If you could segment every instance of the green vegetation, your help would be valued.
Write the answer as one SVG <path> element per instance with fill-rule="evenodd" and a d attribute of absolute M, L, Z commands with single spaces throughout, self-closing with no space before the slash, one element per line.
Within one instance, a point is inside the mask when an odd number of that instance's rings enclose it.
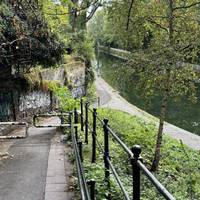
<path fill-rule="evenodd" d="M 69 18 L 69 12 L 68 5 L 63 3 L 64 4 L 58 4 L 51 0 L 39 0 L 39 4 L 42 10 L 42 13 L 49 26 L 50 30 L 58 35 L 59 39 L 63 41 L 66 46 L 67 42 L 68 44 L 70 27 Z"/>
<path fill-rule="evenodd" d="M 93 15 L 100 5 L 100 1 L 84 1 L 80 2 L 78 1 L 62 0 L 58 1 L 50 0 L 37 0 L 39 1 L 31 0 L 30 1 L 24 0 L 17 1 L 6 0 L 2 0 L 0 4 L 0 69 L 2 73 L 11 75 L 14 74 L 22 75 L 31 71 L 31 68 L 39 66 L 46 67 L 55 66 L 62 61 L 63 55 L 66 51 L 69 54 L 73 53 L 76 57 L 81 57 L 85 63 L 87 76 L 86 80 L 87 84 L 94 79 L 91 67 L 90 60 L 93 56 L 93 43 L 86 33 L 86 23 Z M 89 16 L 85 16 L 89 8 L 91 12 Z M 33 81 L 29 79 L 30 82 Z"/>
<path fill-rule="evenodd" d="M 34 0 L 28 1 L 24 0 L 20 1 L 12 1 L 2 0 L 0 3 L 0 69 L 10 74 L 13 68 L 19 73 L 29 71 L 30 68 L 35 66 L 39 64 L 45 66 L 55 65 L 61 58 L 64 51 L 63 47 L 63 43 L 59 40 L 56 34 L 50 31 L 48 25 L 45 21 L 42 15 L 42 11 L 38 3 Z"/>
<path fill-rule="evenodd" d="M 73 98 L 71 93 L 66 86 L 61 86 L 58 84 L 54 82 L 50 82 L 48 86 L 49 90 L 53 91 L 54 95 L 58 98 L 59 102 L 59 107 L 60 105 L 61 110 L 65 111 L 69 111 L 68 112 L 73 110 L 74 108 L 78 107 L 78 102 L 79 104 L 78 100 L 76 100 Z"/>
<path fill-rule="evenodd" d="M 114 47 L 124 48 L 132 52 L 127 63 L 124 65 L 124 69 L 121 73 L 120 78 L 129 79 L 130 82 L 136 83 L 139 90 L 149 99 L 158 91 L 161 95 L 160 121 L 158 131 L 153 163 L 152 164 L 152 170 L 157 170 L 160 158 L 160 147 L 162 143 L 163 126 L 168 108 L 169 98 L 177 99 L 183 96 L 189 96 L 190 99 L 195 100 L 196 92 L 195 81 L 197 77 L 191 63 L 197 63 L 199 58 L 199 50 L 200 42 L 199 37 L 200 33 L 199 28 L 199 24 L 195 18 L 200 15 L 199 10 L 200 3 L 194 0 L 184 1 L 175 1 L 171 0 L 167 1 L 130 1 L 126 0 L 122 2 L 113 0 L 107 8 L 101 10 L 89 27 L 90 32 L 96 41 Z M 137 81 L 134 80 L 136 76 Z"/>
<path fill-rule="evenodd" d="M 49 85 L 59 85 L 60 87 L 61 83 L 57 81 L 44 80 L 42 74 L 45 73 L 51 72 L 52 73 L 56 73 L 56 70 L 58 69 L 53 68 L 43 69 L 42 67 L 38 66 L 36 67 L 31 69 L 29 73 L 27 73 L 23 74 L 23 77 L 26 89 L 31 90 L 35 90 L 39 89 L 43 91 L 48 91 L 50 90 Z"/>
<path fill-rule="evenodd" d="M 165 134 L 163 141 L 161 152 L 162 152 L 161 157 L 159 171 L 153 173 L 158 179 L 174 196 L 177 200 L 181 200 L 185 199 L 190 200 L 196 200 L 200 198 L 200 191 L 199 187 L 200 183 L 200 152 L 192 150 L 184 145 L 179 141 L 173 139 L 166 135 Z M 146 123 L 141 119 L 120 111 L 105 109 L 98 109 L 98 116 L 101 118 L 108 118 L 110 126 L 127 146 L 131 147 L 136 144 L 142 145 L 142 155 L 144 163 L 150 169 L 153 157 L 156 135 L 156 129 L 155 125 Z M 94 178 L 97 182 L 97 186 L 96 190 L 97 200 L 105 199 L 104 193 L 105 195 L 106 188 L 103 181 L 104 179 L 104 172 L 103 155 L 98 151 L 97 161 L 96 164 L 91 164 L 91 135 L 90 138 L 89 145 L 84 147 L 84 165 L 87 179 Z M 117 171 L 118 172 L 123 183 L 130 195 L 132 191 L 132 185 L 130 161 L 124 151 L 117 143 L 110 139 L 111 159 L 115 166 Z M 145 177 L 142 173 L 142 199 L 163 199 Z M 116 200 L 123 199 L 120 190 L 116 184 L 114 177 L 112 177 L 111 188 L 112 199 Z M 103 144 L 103 131 L 102 126 L 98 123 L 97 137 L 100 143 Z M 90 121 L 92 124 L 92 117 Z"/>

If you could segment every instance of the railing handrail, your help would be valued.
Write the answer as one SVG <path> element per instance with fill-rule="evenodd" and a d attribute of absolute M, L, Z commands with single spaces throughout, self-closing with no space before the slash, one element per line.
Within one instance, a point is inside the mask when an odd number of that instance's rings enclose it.
<path fill-rule="evenodd" d="M 82 200 L 91 200 L 89 194 L 86 181 L 83 170 L 82 162 L 81 161 L 80 154 L 78 152 L 78 147 L 77 142 L 74 131 L 74 124 L 72 118 L 72 113 L 70 117 L 71 131 L 72 142 L 73 144 L 75 157 L 77 169 L 78 174 L 79 188 L 80 186 L 81 196 Z"/>
<path fill-rule="evenodd" d="M 131 151 L 129 147 L 127 147 L 127 146 L 116 134 L 109 126 L 107 127 L 109 131 L 113 137 L 118 143 L 126 152 L 130 157 L 131 159 L 133 157 L 133 153 Z"/>
<path fill-rule="evenodd" d="M 141 161 L 142 160 L 137 160 L 137 162 L 136 162 L 139 168 L 143 171 L 145 175 L 157 189 L 161 195 L 162 194 L 167 200 L 175 200 L 175 199 L 169 192 L 155 177 L 147 168 Z M 106 125 L 107 129 L 116 142 L 121 146 L 130 157 L 131 158 L 133 159 L 134 158 L 134 154 L 130 149 L 117 135 L 108 125 Z M 102 119 L 98 117 L 98 115 L 96 116 L 99 122 L 101 122 L 101 124 L 105 125 L 105 124 Z M 88 108 L 89 111 L 92 112 L 92 109 Z M 122 189 L 121 186 L 120 188 Z"/>
<path fill-rule="evenodd" d="M 137 163 L 140 168 L 151 182 L 164 197 L 168 200 L 175 200 L 175 199 L 168 191 L 153 175 L 140 160 L 137 160 Z"/>
<path fill-rule="evenodd" d="M 139 159 L 137 162 L 137 163 L 140 168 L 151 182 L 165 198 L 169 200 L 173 200 L 175 199 L 161 183 L 156 179 L 153 175 Z M 118 143 L 128 154 L 132 159 L 134 156 L 130 149 L 127 146 L 116 134 L 109 126 L 107 127 L 109 131 L 113 137 Z"/>
<path fill-rule="evenodd" d="M 109 164 L 115 178 L 118 184 L 124 195 L 126 200 L 130 200 L 130 198 L 127 191 L 125 189 L 122 182 L 121 182 L 120 178 L 115 169 L 110 159 L 108 157 L 107 160 Z"/>
<path fill-rule="evenodd" d="M 88 144 L 88 136 L 91 132 L 92 140 L 92 157 L 91 161 L 93 164 L 96 160 L 96 144 L 100 151 L 104 157 L 105 182 L 107 187 L 108 193 L 106 197 L 108 199 L 110 199 L 110 169 L 113 175 L 123 194 L 125 200 L 129 200 L 131 199 L 122 182 L 110 158 L 110 151 L 109 138 L 112 137 L 128 155 L 131 162 L 132 169 L 133 191 L 133 200 L 140 200 L 140 176 L 141 170 L 144 174 L 156 188 L 163 197 L 168 200 L 176 200 L 168 191 L 156 178 L 147 168 L 142 162 L 140 155 L 141 151 L 141 146 L 137 145 L 130 149 L 110 127 L 108 123 L 110 121 L 107 119 L 101 119 L 98 115 L 96 108 L 90 109 L 87 101 L 84 106 L 82 98 L 81 100 L 81 111 L 80 115 L 81 123 L 81 131 L 84 131 L 85 135 L 85 143 Z M 77 170 L 82 199 L 85 200 L 95 200 L 95 182 L 94 180 L 90 182 L 91 186 L 90 191 L 90 196 L 89 194 L 86 180 L 85 179 L 83 167 L 82 142 L 78 142 L 79 137 L 78 134 L 78 113 L 76 108 L 74 111 L 74 123 L 71 122 L 72 131 L 71 129 L 72 139 L 76 160 Z M 97 120 L 101 123 L 104 133 L 104 146 L 99 142 L 96 134 Z M 89 112 L 91 112 L 93 117 L 93 121 L 91 124 L 89 121 Z M 85 106 L 85 119 L 83 110 Z"/>

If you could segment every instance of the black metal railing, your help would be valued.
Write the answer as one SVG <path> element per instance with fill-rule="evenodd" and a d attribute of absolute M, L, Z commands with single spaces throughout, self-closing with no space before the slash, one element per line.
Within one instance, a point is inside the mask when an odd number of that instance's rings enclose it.
<path fill-rule="evenodd" d="M 111 172 L 120 188 L 125 200 L 140 200 L 140 186 L 141 172 L 145 173 L 144 174 L 157 189 L 160 194 L 167 200 L 176 200 L 167 190 L 153 175 L 146 167 L 143 163 L 140 156 L 141 152 L 141 148 L 139 145 L 135 145 L 130 149 L 117 135 L 109 126 L 109 119 L 101 119 L 98 115 L 96 108 L 91 109 L 88 102 L 84 103 L 81 98 L 80 105 L 81 109 L 80 116 L 81 130 L 84 131 L 84 140 L 85 144 L 88 144 L 89 133 L 91 133 L 92 151 L 92 155 L 91 162 L 94 163 L 96 162 L 96 154 L 97 148 L 102 155 L 103 153 L 105 175 L 104 179 L 108 192 L 110 189 L 110 176 Z M 84 176 L 83 162 L 82 141 L 79 140 L 78 129 L 78 113 L 76 109 L 74 111 L 74 124 L 71 124 L 71 128 L 72 138 L 76 160 L 78 172 L 79 182 L 81 193 L 82 199 L 88 199 L 95 200 L 95 180 L 90 181 L 88 184 Z M 132 168 L 132 198 L 130 197 L 119 176 L 110 158 L 110 142 L 109 138 L 112 137 L 113 141 L 117 142 L 120 146 L 126 152 L 129 157 Z M 103 145 L 99 142 L 96 131 L 97 131 L 97 121 L 100 122 L 103 129 L 104 137 L 104 143 Z M 92 124 L 89 123 L 89 113 L 93 114 L 92 115 Z M 111 199 L 109 192 L 106 198 Z M 88 185 L 90 185 L 90 189 L 88 189 Z"/>
<path fill-rule="evenodd" d="M 88 190 L 87 183 L 85 178 L 84 173 L 82 162 L 83 162 L 82 153 L 82 142 L 77 140 L 76 133 L 77 135 L 77 112 L 75 109 L 74 114 L 74 123 L 72 117 L 73 116 L 71 112 L 70 116 L 71 132 L 71 136 L 74 152 L 76 162 L 76 166 L 77 170 L 79 184 L 81 195 L 82 200 L 90 200 L 90 196 Z"/>

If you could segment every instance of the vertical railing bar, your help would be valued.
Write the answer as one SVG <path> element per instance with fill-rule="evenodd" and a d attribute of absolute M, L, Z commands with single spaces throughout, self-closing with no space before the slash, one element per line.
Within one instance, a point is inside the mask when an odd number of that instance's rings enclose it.
<path fill-rule="evenodd" d="M 87 181 L 88 185 L 90 185 L 90 196 L 91 200 L 95 200 L 95 187 L 96 181 L 94 179 L 90 179 L 92 180 Z"/>
<path fill-rule="evenodd" d="M 78 141 L 77 145 L 78 143 L 79 153 L 79 154 L 81 162 L 83 162 L 83 158 L 82 145 L 82 141 Z"/>
<path fill-rule="evenodd" d="M 83 114 L 84 116 L 83 109 L 83 99 L 81 97 L 81 103 L 80 101 L 81 109 L 81 131 L 84 131 L 84 122 L 83 117 L 84 119 Z"/>
<path fill-rule="evenodd" d="M 110 190 L 110 168 L 107 158 L 111 159 L 110 158 L 109 151 L 109 132 L 107 128 L 108 124 L 108 121 L 110 120 L 107 119 L 102 120 L 104 121 L 103 129 L 104 131 L 104 157 L 105 173 L 105 181 L 107 185 L 108 190 L 109 192 Z M 109 200 L 110 198 L 110 193 L 108 192 L 108 194 L 107 199 Z"/>
<path fill-rule="evenodd" d="M 92 138 L 92 163 L 95 163 L 96 161 L 96 119 L 97 111 L 96 113 L 97 109 L 95 108 L 93 108 L 93 114 L 92 112 L 93 116 L 93 123 Z"/>
<path fill-rule="evenodd" d="M 78 115 L 77 108 L 75 108 L 74 111 L 74 121 L 75 127 L 74 125 L 75 132 L 75 137 L 77 142 L 78 140 Z"/>
<path fill-rule="evenodd" d="M 89 104 L 90 103 L 86 102 L 85 107 L 85 143 L 88 144 L 88 110 Z"/>
<path fill-rule="evenodd" d="M 140 168 L 137 163 L 137 162 L 140 158 L 141 148 L 139 145 L 136 145 L 132 147 L 131 150 L 134 156 L 135 157 L 131 158 L 132 172 L 133 188 L 133 200 L 140 200 Z"/>

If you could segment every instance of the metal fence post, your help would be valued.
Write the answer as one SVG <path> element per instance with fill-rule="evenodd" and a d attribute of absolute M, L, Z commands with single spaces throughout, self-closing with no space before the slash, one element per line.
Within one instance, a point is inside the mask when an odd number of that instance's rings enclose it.
<path fill-rule="evenodd" d="M 33 118 L 33 124 L 35 127 L 36 123 L 36 115 L 34 115 Z"/>
<path fill-rule="evenodd" d="M 84 125 L 83 114 L 84 116 L 83 109 L 83 101 L 82 97 L 80 102 L 81 110 L 81 131 L 84 131 Z"/>
<path fill-rule="evenodd" d="M 85 107 L 85 143 L 88 144 L 88 110 L 89 104 L 90 103 L 86 102 Z"/>
<path fill-rule="evenodd" d="M 74 122 L 75 136 L 77 142 L 78 140 L 78 113 L 76 107 L 74 110 Z"/>
<path fill-rule="evenodd" d="M 100 98 L 99 96 L 97 100 L 98 102 L 98 108 L 100 105 Z"/>
<path fill-rule="evenodd" d="M 93 108 L 93 123 L 92 138 L 92 163 L 95 163 L 96 159 L 96 124 L 97 110 L 96 108 Z"/>
<path fill-rule="evenodd" d="M 83 158 L 82 147 L 82 141 L 80 141 L 76 144 L 78 144 L 79 152 L 80 157 L 81 161 L 82 162 L 83 162 Z"/>
<path fill-rule="evenodd" d="M 140 169 L 137 163 L 138 160 L 141 159 L 140 156 L 141 151 L 141 147 L 138 145 L 136 145 L 132 147 L 131 150 L 134 156 L 134 158 L 131 158 L 132 169 L 133 183 L 133 200 L 140 200 Z"/>
<path fill-rule="evenodd" d="M 64 116 L 63 115 L 63 111 L 61 110 L 60 120 L 61 124 L 61 125 L 65 123 Z M 64 134 L 64 127 L 61 126 L 60 131 L 61 129 L 62 134 Z"/>
<path fill-rule="evenodd" d="M 75 108 L 74 111 L 74 123 L 76 123 L 77 125 L 78 121 L 78 115 L 77 108 Z"/>
<path fill-rule="evenodd" d="M 87 182 L 90 187 L 90 196 L 91 200 L 95 200 L 95 184 L 96 184 L 95 180 L 92 179 Z"/>
<path fill-rule="evenodd" d="M 108 157 L 110 160 L 109 149 L 109 138 L 108 123 L 109 120 L 108 119 L 104 119 L 103 121 L 104 123 L 103 127 L 104 133 L 104 157 L 105 173 L 105 182 L 107 183 L 108 191 L 110 190 L 110 168 L 109 163 L 107 159 Z M 110 199 L 110 194 L 109 192 L 106 198 L 109 199 Z"/>
<path fill-rule="evenodd" d="M 66 123 L 64 122 L 63 111 L 61 109 L 61 117 L 60 115 L 61 124 L 62 124 Z"/>
<path fill-rule="evenodd" d="M 68 121 L 68 122 L 70 125 L 71 127 L 72 119 L 72 112 L 69 112 Z"/>
<path fill-rule="evenodd" d="M 50 94 L 50 110 L 52 113 L 53 109 L 53 91 L 50 91 L 49 96 Z"/>

